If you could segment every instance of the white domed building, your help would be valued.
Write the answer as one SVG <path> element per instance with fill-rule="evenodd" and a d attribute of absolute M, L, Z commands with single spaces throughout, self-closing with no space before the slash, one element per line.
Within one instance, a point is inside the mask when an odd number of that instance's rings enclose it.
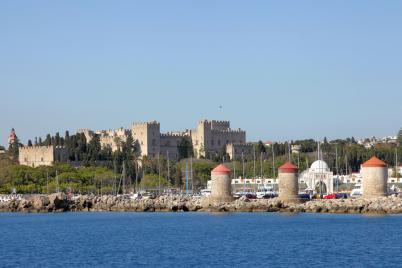
<path fill-rule="evenodd" d="M 321 188 L 321 193 L 324 194 L 334 193 L 334 184 L 333 173 L 330 169 L 326 162 L 322 160 L 318 160 L 313 163 L 309 169 L 301 173 L 299 177 L 299 183 L 305 183 L 308 191 L 313 191 L 319 193 L 319 189 Z"/>

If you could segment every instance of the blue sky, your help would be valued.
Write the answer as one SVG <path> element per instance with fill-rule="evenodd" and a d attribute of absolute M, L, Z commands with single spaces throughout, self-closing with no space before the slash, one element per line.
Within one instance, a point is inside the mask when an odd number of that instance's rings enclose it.
<path fill-rule="evenodd" d="M 0 144 L 5 144 L 10 128 L 14 126 L 23 142 L 30 138 L 68 129 L 73 132 L 78 128 L 105 129 L 130 126 L 133 121 L 159 120 L 163 131 L 192 128 L 200 118 L 231 120 L 233 128 L 247 129 L 249 140 L 285 140 L 301 138 L 322 138 L 382 136 L 395 134 L 402 124 L 402 1 L 232 1 L 97 1 L 0 1 Z"/>

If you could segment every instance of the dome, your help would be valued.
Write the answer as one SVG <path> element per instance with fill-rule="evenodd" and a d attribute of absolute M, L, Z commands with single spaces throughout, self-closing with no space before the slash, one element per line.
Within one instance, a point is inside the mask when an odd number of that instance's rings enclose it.
<path fill-rule="evenodd" d="M 326 162 L 321 160 L 317 160 L 312 164 L 310 168 L 310 172 L 325 172 L 330 171 L 330 170 Z"/>

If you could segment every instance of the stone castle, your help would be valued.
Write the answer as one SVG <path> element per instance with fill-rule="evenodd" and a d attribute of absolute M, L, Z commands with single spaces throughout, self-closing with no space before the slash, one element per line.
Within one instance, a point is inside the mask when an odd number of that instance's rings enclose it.
<path fill-rule="evenodd" d="M 246 159 L 251 159 L 253 152 L 253 145 L 246 142 L 246 132 L 240 129 L 232 130 L 229 121 L 205 120 L 200 120 L 195 129 L 188 129 L 184 131 L 161 133 L 160 127 L 160 123 L 156 121 L 133 123 L 131 129 L 120 128 L 113 130 L 102 130 L 94 131 L 87 129 L 78 129 L 77 133 L 85 135 L 87 142 L 91 141 L 95 135 L 98 135 L 102 148 L 110 147 L 113 152 L 119 150 L 121 142 L 125 142 L 130 134 L 140 147 L 141 156 L 145 156 L 152 158 L 162 155 L 172 160 L 178 160 L 179 156 L 179 146 L 184 139 L 193 146 L 193 151 L 196 158 L 208 157 L 216 155 L 224 151 L 233 159 L 239 160 L 242 156 Z M 56 162 L 66 162 L 68 159 L 68 154 L 66 148 L 57 146 L 26 146 L 19 149 L 19 164 L 35 167 L 40 166 L 49 166 Z"/>
<path fill-rule="evenodd" d="M 249 155 L 252 149 L 252 144 L 246 144 L 246 132 L 240 129 L 232 130 L 229 121 L 205 120 L 200 120 L 195 129 L 188 129 L 184 131 L 161 133 L 160 128 L 160 123 L 156 121 L 133 123 L 131 129 L 126 129 L 122 128 L 115 130 L 106 130 L 94 131 L 87 129 L 80 129 L 76 132 L 85 134 L 88 143 L 93 138 L 95 134 L 99 135 L 100 143 L 103 148 L 109 146 L 114 151 L 119 148 L 119 141 L 125 141 L 130 133 L 140 146 L 141 155 L 153 158 L 160 154 L 173 160 L 177 160 L 179 156 L 178 147 L 183 140 L 187 140 L 193 147 L 194 154 L 196 158 L 206 157 L 217 154 L 225 150 L 232 158 L 235 153 L 238 160 L 242 152 Z"/>

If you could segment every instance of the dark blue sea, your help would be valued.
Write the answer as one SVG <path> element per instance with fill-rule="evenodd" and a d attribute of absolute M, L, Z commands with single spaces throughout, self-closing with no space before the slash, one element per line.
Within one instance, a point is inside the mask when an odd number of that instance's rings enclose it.
<path fill-rule="evenodd" d="M 54 214 L 16 214 L 0 213 L 0 267 L 342 267 L 402 267 L 402 216 L 376 216 L 316 214 L 298 214 L 294 215 L 259 213 L 244 214 L 170 213 L 76 213 Z"/>

